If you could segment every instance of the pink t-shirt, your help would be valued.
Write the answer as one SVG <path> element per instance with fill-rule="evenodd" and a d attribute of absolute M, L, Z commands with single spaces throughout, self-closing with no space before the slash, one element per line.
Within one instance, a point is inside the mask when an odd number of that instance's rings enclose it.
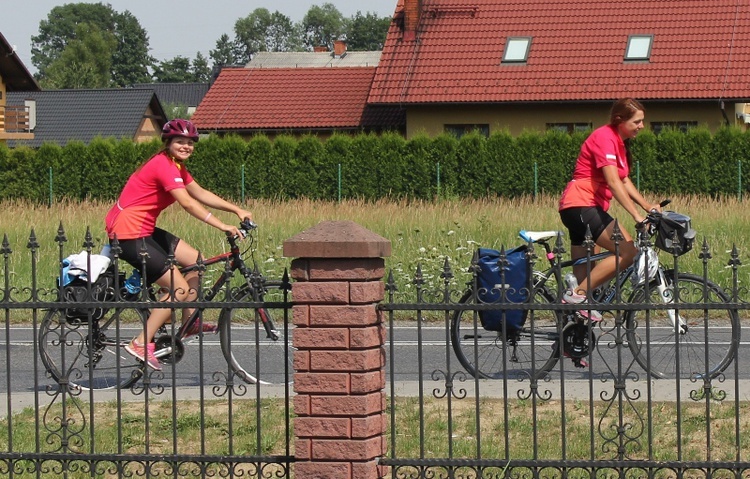
<path fill-rule="evenodd" d="M 611 199 L 613 195 L 604 177 L 602 170 L 604 166 L 612 165 L 617 167 L 620 179 L 624 180 L 629 174 L 629 167 L 624 143 L 617 130 L 617 126 L 605 125 L 593 131 L 583 144 L 573 174 L 573 178 L 566 187 L 560 200 L 559 210 L 574 207 L 588 207 L 599 206 L 606 212 L 609 208 Z"/>
<path fill-rule="evenodd" d="M 117 235 L 118 240 L 141 238 L 151 235 L 154 231 L 158 215 L 176 200 L 169 191 L 180 188 L 184 188 L 194 180 L 185 167 L 177 163 L 168 157 L 166 153 L 160 152 L 150 159 L 132 174 L 126 183 L 117 202 L 110 210 L 105 219 L 106 229 L 110 239 Z"/>

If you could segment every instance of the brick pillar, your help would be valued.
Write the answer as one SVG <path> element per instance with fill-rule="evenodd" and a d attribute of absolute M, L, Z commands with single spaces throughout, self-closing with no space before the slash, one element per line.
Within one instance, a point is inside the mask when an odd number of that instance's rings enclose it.
<path fill-rule="evenodd" d="M 378 458 L 386 453 L 385 354 L 385 328 L 376 306 L 384 297 L 384 258 L 390 255 L 391 245 L 389 241 L 351 221 L 326 221 L 284 242 L 283 248 L 284 256 L 294 258 L 291 266 L 294 331 L 294 396 L 295 476 L 307 479 L 373 479 L 385 476 L 385 468 L 377 464 Z"/>

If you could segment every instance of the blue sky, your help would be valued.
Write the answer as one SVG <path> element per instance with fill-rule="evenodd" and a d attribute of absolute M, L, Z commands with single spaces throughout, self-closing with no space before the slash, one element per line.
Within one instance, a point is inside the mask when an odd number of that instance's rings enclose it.
<path fill-rule="evenodd" d="M 110 4 L 114 10 L 121 12 L 128 10 L 138 19 L 142 27 L 148 32 L 151 54 L 159 60 L 167 60 L 179 55 L 193 59 L 199 50 L 206 58 L 221 34 L 226 33 L 233 38 L 233 26 L 237 19 L 244 17 L 257 8 L 266 8 L 271 11 L 278 11 L 296 21 L 300 21 L 311 5 L 321 5 L 327 2 L 334 4 L 345 17 L 353 16 L 357 11 L 375 13 L 381 16 L 391 16 L 398 0 L 370 0 L 366 2 L 347 0 L 210 0 L 183 0 L 179 2 L 146 0 L 105 0 L 100 3 Z M 35 71 L 31 61 L 31 37 L 38 34 L 39 22 L 45 18 L 54 6 L 77 2 L 53 0 L 34 0 L 20 1 L 16 0 L 4 7 L 0 16 L 0 31 L 9 43 L 17 47 L 17 53 L 24 64 L 31 72 Z"/>

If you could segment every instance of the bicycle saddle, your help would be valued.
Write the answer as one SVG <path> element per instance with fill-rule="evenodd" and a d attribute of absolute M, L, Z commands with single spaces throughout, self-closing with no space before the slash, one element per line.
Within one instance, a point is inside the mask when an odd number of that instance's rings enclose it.
<path fill-rule="evenodd" d="M 519 235 L 524 241 L 529 242 L 535 243 L 539 241 L 544 241 L 559 236 L 564 236 L 564 232 L 560 231 L 532 231 L 520 230 Z"/>

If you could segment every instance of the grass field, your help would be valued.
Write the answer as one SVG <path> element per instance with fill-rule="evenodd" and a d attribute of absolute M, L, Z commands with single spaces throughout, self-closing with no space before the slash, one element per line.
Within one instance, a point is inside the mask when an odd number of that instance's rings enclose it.
<path fill-rule="evenodd" d="M 564 456 L 568 460 L 616 460 L 617 427 L 626 424 L 628 439 L 622 447 L 628 461 L 734 461 L 737 457 L 737 444 L 745 445 L 746 438 L 737 439 L 734 416 L 738 411 L 740 431 L 748 429 L 748 405 L 744 402 L 736 411 L 733 404 L 713 404 L 709 413 L 701 402 L 683 404 L 634 402 L 620 418 L 610 402 L 570 400 L 564 406 L 558 401 L 540 403 L 515 399 L 482 399 L 478 415 L 474 399 L 454 400 L 449 411 L 447 401 L 433 398 L 396 398 L 392 410 L 397 430 L 387 432 L 390 458 L 473 458 L 523 460 L 555 460 Z M 69 445 L 71 452 L 131 455 L 148 454 L 163 455 L 166 462 L 173 455 L 203 454 L 216 457 L 231 455 L 285 455 L 287 447 L 283 400 L 262 400 L 259 424 L 254 400 L 237 400 L 230 409 L 228 401 L 214 400 L 204 402 L 180 401 L 174 411 L 170 402 L 150 402 L 147 416 L 142 403 L 125 403 L 119 408 L 115 402 L 97 404 L 93 411 L 96 426 L 93 444 L 84 423 L 74 425 L 80 432 Z M 57 451 L 60 438 L 41 430 L 43 442 L 37 442 L 34 411 L 30 407 L 13 417 L 13 451 Z M 40 475 L 18 469 L 14 478 L 60 477 L 51 460 Z M 88 477 L 85 461 L 72 461 L 67 477 L 71 479 Z M 71 399 L 68 407 L 89 417 L 89 403 Z M 208 464 L 208 476 L 223 477 L 224 466 Z M 100 466 L 101 478 L 120 477 L 106 463 Z M 234 473 L 240 476 L 240 471 L 253 475 L 252 462 L 237 464 Z M 132 477 L 140 477 L 139 463 L 135 461 L 124 466 Z M 199 468 L 194 462 L 181 465 L 181 477 Z M 573 468 L 568 477 L 590 478 L 586 472 Z M 151 472 L 166 473 L 167 462 L 154 464 Z M 0 451 L 9 451 L 7 437 L 0 435 Z M 60 414 L 59 405 L 45 412 L 49 418 Z M 661 470 L 654 477 L 676 477 L 668 470 Z M 0 430 L 8 428 L 7 419 L 0 419 Z M 718 470 L 713 477 L 731 477 Z M 741 449 L 740 455 L 745 462 L 747 450 Z M 477 432 L 481 432 L 481 446 L 477 440 Z M 289 452 L 295 454 L 293 440 Z M 508 420 L 503 412 L 508 407 Z"/>
<path fill-rule="evenodd" d="M 556 230 L 562 228 L 556 209 L 557 197 L 467 200 L 427 202 L 383 201 L 372 203 L 350 200 L 339 203 L 302 200 L 285 202 L 251 201 L 247 205 L 259 225 L 257 259 L 266 276 L 278 279 L 291 260 L 282 253 L 284 241 L 324 220 L 352 220 L 391 241 L 393 254 L 385 262 L 400 286 L 408 289 L 417 266 L 421 265 L 429 284 L 439 285 L 439 274 L 447 257 L 457 273 L 465 271 L 476 248 L 480 246 L 497 249 L 519 245 L 518 230 Z M 61 203 L 50 207 L 20 202 L 0 202 L 0 234 L 4 234 L 12 253 L 4 253 L 2 267 L 7 269 L 11 286 L 28 288 L 32 283 L 32 261 L 36 262 L 39 287 L 52 287 L 59 265 L 59 258 L 82 251 L 86 230 L 90 230 L 97 252 L 106 239 L 102 221 L 110 205 L 99 203 Z M 736 247 L 741 262 L 746 263 L 750 244 L 750 202 L 733 199 L 713 199 L 687 196 L 674 198 L 669 208 L 691 216 L 698 235 L 694 250 L 680 258 L 680 269 L 702 274 L 703 265 L 699 252 L 705 239 L 712 257 L 707 262 L 710 278 L 724 286 L 731 285 L 732 271 L 727 266 L 732 249 Z M 207 256 L 223 252 L 227 245 L 221 234 L 191 217 L 177 206 L 172 206 L 159 218 L 159 225 L 185 239 Z M 632 219 L 615 205 L 612 212 L 632 234 Z M 740 284 L 746 284 L 750 278 L 744 263 L 738 267 Z M 28 246 L 32 232 L 39 247 L 33 260 Z M 61 246 L 56 241 L 61 225 L 68 241 Z M 236 221 L 231 215 L 219 211 L 218 215 L 226 222 Z M 671 263 L 672 259 L 662 252 L 662 261 Z M 455 281 L 459 283 L 466 278 L 458 274 Z"/>

